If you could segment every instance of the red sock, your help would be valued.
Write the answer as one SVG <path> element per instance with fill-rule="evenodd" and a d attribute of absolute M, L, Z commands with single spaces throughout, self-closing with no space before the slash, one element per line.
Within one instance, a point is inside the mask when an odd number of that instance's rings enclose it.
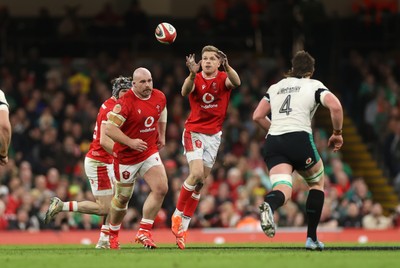
<path fill-rule="evenodd" d="M 183 211 L 183 215 L 191 218 L 193 215 L 198 205 L 200 198 L 200 193 L 195 191 L 194 191 L 190 198 L 189 198 L 185 207 Z"/>
<path fill-rule="evenodd" d="M 153 226 L 154 221 L 150 220 L 142 219 L 140 223 L 139 229 L 145 230 L 147 231 L 151 231 L 151 230 Z"/>
<path fill-rule="evenodd" d="M 195 186 L 188 185 L 185 181 L 184 183 L 181 188 L 181 189 L 177 203 L 177 207 L 176 205 L 177 210 L 182 211 L 184 211 L 187 201 L 189 200 L 192 195 L 192 194 L 194 191 Z"/>
<path fill-rule="evenodd" d="M 110 225 L 109 235 L 112 236 L 118 236 L 121 225 L 122 224 L 114 225 L 110 222 L 109 226 Z"/>

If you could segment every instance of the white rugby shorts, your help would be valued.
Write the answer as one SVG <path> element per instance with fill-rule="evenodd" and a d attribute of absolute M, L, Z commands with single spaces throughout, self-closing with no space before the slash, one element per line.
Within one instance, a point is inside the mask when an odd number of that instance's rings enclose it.
<path fill-rule="evenodd" d="M 137 174 L 142 177 L 143 177 L 146 172 L 151 168 L 154 166 L 163 165 L 162 161 L 158 152 L 152 155 L 145 160 L 139 163 L 132 165 L 127 165 L 119 164 L 117 168 L 115 168 L 117 173 L 119 173 L 119 182 L 124 183 L 131 183 L 135 181 L 137 176 L 136 177 Z"/>
<path fill-rule="evenodd" d="M 113 164 L 107 164 L 93 159 L 85 156 L 84 166 L 86 175 L 90 183 L 93 195 L 96 196 L 113 195 L 113 182 L 115 178 Z"/>
<path fill-rule="evenodd" d="M 193 160 L 199 159 L 203 160 L 204 166 L 210 168 L 214 165 L 221 142 L 222 131 L 219 132 L 213 135 L 209 135 L 195 132 L 192 132 L 184 130 L 182 137 L 182 142 L 184 149 L 184 153 L 186 156 L 188 162 L 191 162 Z"/>

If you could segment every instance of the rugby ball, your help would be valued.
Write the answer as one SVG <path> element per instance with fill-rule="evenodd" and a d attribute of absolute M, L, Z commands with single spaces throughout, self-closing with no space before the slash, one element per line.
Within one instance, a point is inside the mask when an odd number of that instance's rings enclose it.
<path fill-rule="evenodd" d="M 166 22 L 164 22 L 159 24 L 158 24 L 155 31 L 155 36 L 157 40 L 161 43 L 166 44 L 171 44 L 175 41 L 177 34 L 176 29 L 170 24 Z"/>

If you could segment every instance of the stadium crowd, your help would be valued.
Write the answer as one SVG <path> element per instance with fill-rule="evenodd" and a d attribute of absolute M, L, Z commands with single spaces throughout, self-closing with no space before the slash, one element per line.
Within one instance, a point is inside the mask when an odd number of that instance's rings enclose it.
<path fill-rule="evenodd" d="M 128 50 L 122 49 L 112 56 L 105 52 L 97 53 L 83 60 L 66 57 L 49 60 L 43 59 L 37 49 L 32 48 L 21 57 L 10 47 L 0 59 L 0 87 L 5 93 L 10 106 L 10 116 L 13 132 L 8 164 L 0 169 L 0 230 L 32 230 L 55 229 L 64 231 L 75 229 L 98 229 L 102 222 L 101 217 L 74 213 L 60 213 L 52 223 L 45 225 L 42 220 L 49 204 L 50 197 L 57 196 L 63 200 L 94 200 L 83 169 L 83 160 L 91 141 L 98 108 L 111 94 L 110 80 L 120 75 L 130 76 L 135 66 L 145 66 L 153 73 L 154 87 L 163 91 L 167 98 L 168 116 L 166 146 L 160 153 L 165 165 L 169 181 L 169 191 L 154 224 L 155 228 L 168 228 L 181 185 L 188 174 L 188 166 L 182 152 L 181 137 L 184 123 L 189 111 L 188 101 L 180 95 L 180 89 L 187 74 L 184 58 L 175 58 L 163 61 L 149 57 L 132 57 Z M 250 230 L 259 230 L 258 207 L 265 195 L 271 188 L 261 150 L 265 134 L 252 122 L 252 113 L 268 86 L 280 79 L 288 68 L 283 57 L 278 55 L 264 57 L 243 55 L 230 58 L 230 63 L 238 71 L 242 84 L 239 89 L 234 90 L 223 131 L 223 139 L 217 161 L 203 189 L 199 206 L 191 222 L 192 228 L 219 227 L 229 227 Z M 337 89 L 347 113 L 351 115 L 368 143 L 379 145 L 372 148 L 377 156 L 383 155 L 382 162 L 389 172 L 392 183 L 400 191 L 400 117 L 399 108 L 400 54 L 366 53 L 354 50 L 342 59 Z M 328 129 L 317 128 L 314 138 L 325 165 L 325 200 L 320 227 L 335 228 L 339 226 L 356 228 L 383 229 L 400 226 L 400 205 L 397 213 L 384 217 L 382 206 L 375 202 L 363 178 L 353 176 L 351 168 L 343 162 L 340 154 L 332 154 L 327 146 Z M 275 214 L 277 226 L 298 227 L 305 226 L 305 203 L 307 191 L 300 177 L 296 177 L 292 200 Z M 126 229 L 137 229 L 141 217 L 140 212 L 149 191 L 147 184 L 139 178 L 122 226 Z M 205 11 L 199 13 L 198 26 L 207 31 L 206 19 L 200 19 L 209 13 Z M 98 21 L 105 17 L 98 15 Z"/>

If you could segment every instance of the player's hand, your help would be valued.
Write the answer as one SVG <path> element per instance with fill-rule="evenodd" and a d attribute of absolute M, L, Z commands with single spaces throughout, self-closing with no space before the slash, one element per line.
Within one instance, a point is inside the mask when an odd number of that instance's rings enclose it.
<path fill-rule="evenodd" d="M 165 148 L 165 138 L 161 139 L 163 138 L 159 138 L 157 142 L 157 146 L 159 150 L 163 148 L 164 146 Z"/>
<path fill-rule="evenodd" d="M 147 150 L 148 146 L 147 148 L 147 143 L 145 142 L 141 139 L 132 139 L 132 141 L 130 145 L 128 146 L 131 148 L 140 152 L 142 152 L 146 150 Z"/>
<path fill-rule="evenodd" d="M 0 157 L 0 165 L 3 166 L 7 164 L 8 162 L 8 156 L 4 157 Z"/>
<path fill-rule="evenodd" d="M 332 134 L 328 141 L 328 145 L 329 147 L 333 147 L 333 152 L 336 152 L 340 150 L 343 144 L 343 139 L 342 135 L 336 135 Z"/>
<path fill-rule="evenodd" d="M 197 64 L 195 61 L 195 54 L 191 54 L 188 56 L 186 56 L 186 65 L 191 73 L 195 74 L 199 71 L 200 67 L 200 65 L 201 61 L 200 60 Z"/>
<path fill-rule="evenodd" d="M 228 59 L 226 54 L 221 51 L 218 51 L 217 54 L 218 59 L 219 59 L 222 66 L 226 69 L 226 68 L 228 64 Z"/>

